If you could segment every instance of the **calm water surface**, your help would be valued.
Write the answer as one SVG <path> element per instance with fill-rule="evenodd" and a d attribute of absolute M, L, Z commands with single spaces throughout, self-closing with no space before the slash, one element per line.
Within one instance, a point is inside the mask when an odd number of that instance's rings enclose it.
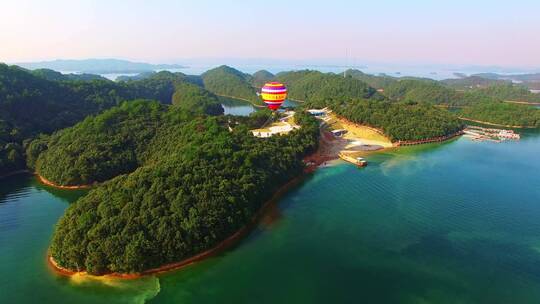
<path fill-rule="evenodd" d="M 220 97 L 221 104 L 224 109 L 224 114 L 227 115 L 248 116 L 253 112 L 257 111 L 259 109 L 248 102 L 240 100 L 224 97 Z M 297 102 L 290 100 L 285 100 L 282 107 L 295 107 L 299 104 Z"/>
<path fill-rule="evenodd" d="M 408 148 L 369 156 L 370 165 L 362 170 L 343 162 L 318 170 L 285 196 L 252 233 L 235 248 L 219 256 L 180 271 L 134 281 L 98 281 L 81 278 L 61 278 L 50 272 L 45 262 L 45 255 L 54 225 L 68 204 L 84 193 L 52 190 L 39 185 L 32 177 L 20 175 L 0 182 L 0 303 L 99 303 L 438 303 L 540 303 L 540 133 L 529 133 L 521 141 L 498 144 L 472 142 L 464 138 L 443 144 Z"/>

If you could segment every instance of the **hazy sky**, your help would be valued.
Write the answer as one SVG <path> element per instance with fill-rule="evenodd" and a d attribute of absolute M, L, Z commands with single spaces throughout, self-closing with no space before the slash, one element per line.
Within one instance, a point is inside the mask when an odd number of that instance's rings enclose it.
<path fill-rule="evenodd" d="M 216 1 L 204 0 L 183 1 L 158 0 L 0 0 L 0 61 L 11 62 L 63 58 L 94 58 L 113 57 L 154 62 L 180 62 L 186 58 L 208 57 L 231 58 L 316 59 L 343 58 L 348 48 L 350 56 L 360 62 L 471 64 L 534 67 L 540 67 L 540 0 L 515 0 L 511 1 L 493 0 L 372 0 L 368 1 L 340 0 L 278 0 L 268 1 L 246 0 Z"/>

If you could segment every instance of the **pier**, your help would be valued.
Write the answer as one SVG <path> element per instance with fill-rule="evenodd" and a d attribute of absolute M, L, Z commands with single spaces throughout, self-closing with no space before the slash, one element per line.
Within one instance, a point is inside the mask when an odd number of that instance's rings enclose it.
<path fill-rule="evenodd" d="M 464 130 L 465 136 L 470 138 L 476 141 L 489 141 L 500 142 L 504 140 L 520 140 L 520 135 L 516 133 L 512 130 L 503 129 L 487 128 L 476 126 L 466 126 L 468 127 Z"/>

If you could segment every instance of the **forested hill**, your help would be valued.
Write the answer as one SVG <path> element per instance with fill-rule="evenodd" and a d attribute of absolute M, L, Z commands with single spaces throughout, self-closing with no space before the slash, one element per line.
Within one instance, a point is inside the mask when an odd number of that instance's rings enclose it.
<path fill-rule="evenodd" d="M 278 188 L 300 173 L 303 168 L 302 157 L 316 149 L 318 142 L 318 122 L 308 114 L 298 113 L 296 119 L 302 127 L 288 135 L 262 139 L 253 137 L 244 123 L 236 124 L 232 132 L 228 131 L 228 117 L 214 117 L 194 116 L 176 107 L 170 107 L 166 113 L 157 114 L 158 126 L 156 134 L 147 145 L 146 163 L 131 173 L 119 176 L 94 188 L 85 196 L 70 206 L 56 227 L 49 253 L 60 266 L 73 270 L 85 270 L 92 274 L 101 274 L 113 272 L 128 273 L 139 272 L 187 258 L 213 247 L 247 224 L 265 201 L 269 199 Z M 95 136 L 109 136 L 106 128 Z M 146 134 L 146 128 L 141 126 L 136 132 Z M 115 153 L 124 153 L 122 144 Z M 103 120 L 101 115 L 95 119 Z M 67 141 L 63 146 L 71 145 Z"/>
<path fill-rule="evenodd" d="M 252 77 L 248 74 L 243 73 L 231 67 L 224 65 L 210 70 L 201 75 L 205 88 L 210 91 L 218 95 L 228 96 L 248 100 L 253 103 L 262 104 L 262 101 L 257 97 L 256 90 L 251 84 Z"/>
<path fill-rule="evenodd" d="M 87 81 L 59 79 L 60 81 L 50 81 L 49 71 L 45 71 L 49 76 L 41 75 L 39 71 L 37 76 L 30 72 L 19 67 L 0 64 L 0 176 L 12 171 L 24 168 L 24 155 L 22 147 L 24 141 L 41 133 L 49 133 L 75 124 L 89 115 L 95 114 L 119 104 L 123 101 L 141 98 L 157 100 L 163 103 L 170 104 L 177 86 L 186 83 L 200 84 L 199 78 L 178 73 L 162 72 L 153 74 L 149 77 L 141 80 L 124 82 L 114 82 L 107 80 L 91 80 Z"/>
<path fill-rule="evenodd" d="M 306 70 L 300 71 L 279 73 L 276 78 L 287 85 L 289 92 L 289 97 L 294 100 L 308 101 L 310 105 L 317 107 L 321 107 L 330 102 L 347 100 L 353 98 L 369 98 L 379 100 L 384 100 L 383 96 L 379 94 L 376 90 L 365 83 L 352 77 L 342 77 L 344 76 L 331 73 L 323 73 L 316 71 Z"/>
<path fill-rule="evenodd" d="M 404 101 L 410 101 L 427 102 L 435 104 L 453 104 L 458 103 L 460 97 L 456 91 L 443 85 L 436 81 L 422 80 L 412 80 L 404 79 L 406 80 L 401 80 L 387 86 L 384 91 L 384 94 L 393 100 Z"/>
<path fill-rule="evenodd" d="M 381 129 L 394 141 L 402 141 L 419 140 L 448 135 L 460 130 L 463 126 L 456 116 L 446 110 L 435 107 L 433 102 L 415 102 L 414 97 L 418 100 L 427 99 L 435 100 L 441 97 L 436 94 L 432 96 L 426 92 L 418 90 L 410 96 L 406 96 L 409 88 L 409 80 L 402 80 L 388 83 L 388 87 L 393 92 L 392 99 L 388 99 L 379 93 L 372 87 L 350 75 L 340 75 L 329 73 L 323 73 L 315 71 L 297 71 L 277 74 L 277 78 L 288 85 L 291 98 L 305 101 L 304 106 L 318 108 L 329 107 L 337 114 L 351 121 Z M 441 87 L 441 92 L 451 92 L 447 88 Z M 415 85 L 417 80 L 411 80 Z M 403 82 L 403 86 L 398 85 Z M 430 89 L 433 84 L 429 84 Z"/>
<path fill-rule="evenodd" d="M 501 102 L 482 102 L 463 109 L 458 113 L 463 117 L 470 119 L 487 122 L 504 125 L 513 126 L 533 127 L 540 128 L 540 109 L 526 105 L 513 104 Z"/>
<path fill-rule="evenodd" d="M 374 127 L 380 129 L 393 141 L 412 141 L 421 140 L 444 136 L 452 134 L 463 129 L 463 123 L 454 115 L 445 109 L 440 108 L 428 103 L 404 102 L 399 102 L 364 100 L 353 100 L 339 104 L 328 104 L 337 114 L 353 122 Z"/>
<path fill-rule="evenodd" d="M 502 85 L 506 84 L 511 83 L 511 81 L 505 80 L 500 80 L 484 78 L 479 76 L 470 76 L 466 77 L 452 79 L 445 79 L 440 82 L 452 88 L 460 90 L 466 90 L 478 88 L 484 88 L 489 86 L 498 85 Z"/>
<path fill-rule="evenodd" d="M 529 89 L 524 86 L 507 83 L 506 84 L 489 86 L 482 88 L 477 89 L 476 92 L 489 96 L 498 101 L 515 101 L 536 102 L 540 102 L 540 95 L 531 93 Z"/>
<path fill-rule="evenodd" d="M 252 86 L 256 87 L 257 88 L 261 88 L 265 83 L 273 81 L 275 79 L 275 75 L 265 70 L 261 70 L 252 74 L 251 82 Z"/>
<path fill-rule="evenodd" d="M 27 154 L 30 160 L 37 160 L 35 164 L 29 164 L 35 168 L 37 173 L 49 180 L 60 185 L 84 185 L 107 180 L 124 173 L 130 172 L 142 164 L 146 147 L 155 134 L 162 121 L 162 117 L 166 111 L 166 107 L 160 103 L 140 100 L 131 102 L 125 102 L 121 106 L 112 108 L 97 116 L 91 116 L 73 127 L 62 130 L 49 137 L 43 137 L 33 142 L 29 145 Z"/>
<path fill-rule="evenodd" d="M 394 83 L 398 81 L 398 78 L 386 75 L 372 75 L 364 73 L 362 71 L 354 69 L 349 69 L 344 72 L 345 76 L 350 76 L 366 83 L 370 86 L 377 89 L 383 89 Z"/>

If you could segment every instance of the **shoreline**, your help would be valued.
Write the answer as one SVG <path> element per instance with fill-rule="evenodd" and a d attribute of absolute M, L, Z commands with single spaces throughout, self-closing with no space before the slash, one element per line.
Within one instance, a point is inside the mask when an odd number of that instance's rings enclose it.
<path fill-rule="evenodd" d="M 323 130 L 321 130 L 318 149 L 314 152 L 304 157 L 303 161 L 306 165 L 302 173 L 277 189 L 270 199 L 265 202 L 248 222 L 233 234 L 217 244 L 216 246 L 190 257 L 177 262 L 166 264 L 162 266 L 145 270 L 139 273 L 128 274 L 122 273 L 109 273 L 98 277 L 104 276 L 121 279 L 136 279 L 152 275 L 179 270 L 185 267 L 215 256 L 238 244 L 243 238 L 253 230 L 271 207 L 285 194 L 293 187 L 298 184 L 309 174 L 313 173 L 322 165 L 331 160 L 339 159 L 338 154 L 328 153 L 329 146 L 331 148 L 337 138 L 330 140 L 323 135 Z M 62 267 L 55 261 L 51 255 L 47 251 L 47 262 L 51 269 L 56 273 L 63 276 L 72 276 L 78 274 L 92 276 L 85 271 L 73 271 Z M 62 186 L 56 185 L 36 173 L 38 177 L 44 184 L 63 189 L 84 189 L 92 186 Z M 434 138 L 429 142 L 422 141 L 422 143 L 428 143 L 444 141 L 452 139 L 462 134 L 462 130 L 446 137 L 442 140 L 439 138 Z M 399 145 L 394 145 L 384 148 L 375 152 L 385 151 L 388 149 L 399 148 Z M 357 124 L 350 122 L 352 124 Z"/>
<path fill-rule="evenodd" d="M 178 270 L 193 264 L 199 262 L 217 255 L 236 245 L 249 233 L 253 230 L 271 207 L 285 194 L 293 187 L 297 185 L 309 174 L 315 171 L 323 162 L 315 162 L 315 165 L 306 167 L 302 173 L 277 189 L 270 199 L 265 202 L 247 223 L 233 234 L 213 247 L 207 250 L 185 259 L 178 262 L 170 263 L 159 267 L 153 268 L 137 273 L 132 274 L 116 273 L 110 273 L 102 276 L 105 276 L 122 279 L 136 279 L 151 275 L 163 273 Z M 54 272 L 60 275 L 68 277 L 79 274 L 93 276 L 84 271 L 73 271 L 59 266 L 52 256 L 47 251 L 47 263 Z M 305 160 L 319 152 L 317 151 L 303 158 Z"/>
<path fill-rule="evenodd" d="M 457 117 L 461 120 L 463 120 L 477 123 L 494 126 L 510 128 L 525 129 L 533 129 L 537 127 L 533 126 L 519 126 L 507 125 L 489 122 L 462 117 Z"/>
<path fill-rule="evenodd" d="M 464 134 L 463 130 L 461 130 L 454 133 L 448 135 L 421 140 L 413 141 L 398 141 L 393 143 L 395 147 L 406 146 L 416 145 L 427 144 L 432 143 L 443 142 L 447 141 Z"/>
<path fill-rule="evenodd" d="M 389 137 L 385 134 L 383 130 L 369 125 L 362 124 L 356 123 L 342 116 L 335 114 L 336 120 L 349 132 L 342 137 L 346 139 L 351 139 L 348 133 L 351 132 L 350 127 L 359 129 L 364 128 L 378 134 L 384 138 L 382 139 L 373 139 L 361 137 L 354 137 L 355 140 L 358 140 L 364 143 L 372 145 L 378 145 L 383 147 L 383 149 L 394 147 L 394 142 L 391 141 Z"/>
<path fill-rule="evenodd" d="M 266 108 L 266 106 L 256 104 L 252 101 L 244 98 L 236 97 L 227 95 L 217 94 L 213 93 L 217 96 L 227 98 L 239 100 L 247 102 L 251 104 L 252 106 L 262 108 Z"/>
<path fill-rule="evenodd" d="M 89 189 L 93 187 L 93 185 L 82 185 L 70 186 L 66 186 L 58 185 L 48 180 L 36 172 L 35 174 L 39 181 L 44 185 L 59 189 L 66 190 L 72 190 Z"/>
<path fill-rule="evenodd" d="M 463 129 L 448 135 L 430 138 L 422 140 L 398 141 L 391 141 L 387 135 L 383 131 L 383 130 L 372 126 L 360 124 L 351 121 L 343 117 L 336 115 L 336 117 L 341 123 L 345 125 L 344 128 L 347 129 L 347 124 L 353 125 L 355 127 L 361 127 L 369 129 L 379 134 L 389 140 L 388 143 L 380 141 L 361 138 L 358 138 L 359 140 L 364 142 L 378 144 L 384 148 L 377 151 L 382 151 L 391 148 L 396 148 L 406 146 L 443 142 L 454 139 L 459 136 L 463 135 Z"/>

